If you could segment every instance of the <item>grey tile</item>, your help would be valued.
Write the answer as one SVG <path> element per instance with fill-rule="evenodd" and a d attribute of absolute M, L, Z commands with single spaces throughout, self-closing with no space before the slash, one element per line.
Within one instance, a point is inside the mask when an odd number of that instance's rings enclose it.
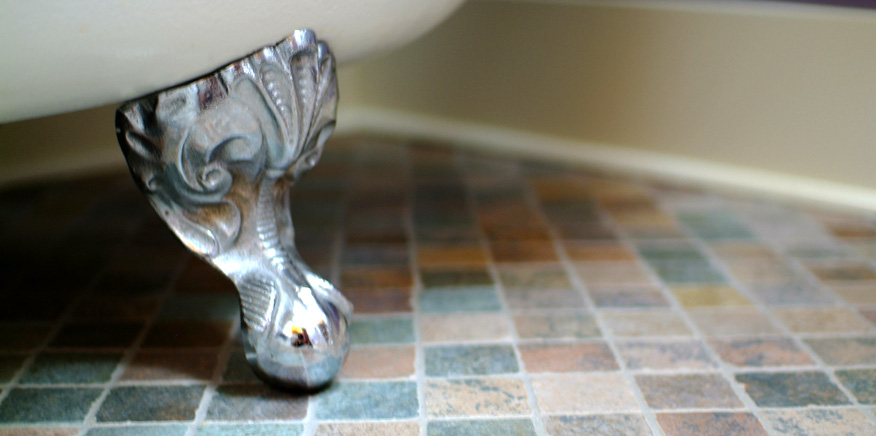
<path fill-rule="evenodd" d="M 96 388 L 19 388 L 12 390 L 0 405 L 0 422 L 5 423 L 19 422 L 24 423 L 55 422 L 80 422 L 84 419 L 92 404 L 101 395 L 102 389 Z"/>
<path fill-rule="evenodd" d="M 97 422 L 156 421 L 186 421 L 193 420 L 205 388 L 202 384 L 193 386 L 139 386 L 117 387 L 111 390 L 97 413 L 96 418 Z"/>
<path fill-rule="evenodd" d="M 316 417 L 321 420 L 391 420 L 413 418 L 417 416 L 419 408 L 416 383 L 410 382 L 335 382 L 325 391 L 320 394 L 316 411 Z"/>

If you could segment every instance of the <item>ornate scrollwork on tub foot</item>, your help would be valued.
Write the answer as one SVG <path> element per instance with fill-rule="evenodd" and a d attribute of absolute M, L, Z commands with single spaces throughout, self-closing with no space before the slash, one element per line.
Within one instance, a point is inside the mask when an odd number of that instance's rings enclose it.
<path fill-rule="evenodd" d="M 238 288 L 241 306 L 241 326 L 247 358 L 257 374 L 268 382 L 287 387 L 311 389 L 327 384 L 338 373 L 349 347 L 348 321 L 352 314 L 352 305 L 337 289 L 311 271 L 296 252 L 288 192 L 296 180 L 315 165 L 336 121 L 337 89 L 334 60 L 325 42 L 318 42 L 312 30 L 300 30 L 274 46 L 264 48 L 199 80 L 124 104 L 118 109 L 116 121 L 118 139 L 134 178 L 157 212 L 186 246 L 227 275 Z"/>

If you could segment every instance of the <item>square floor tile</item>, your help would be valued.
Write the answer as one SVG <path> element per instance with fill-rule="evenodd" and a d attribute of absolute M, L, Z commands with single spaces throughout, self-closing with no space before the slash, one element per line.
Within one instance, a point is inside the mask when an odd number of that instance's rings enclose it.
<path fill-rule="evenodd" d="M 735 375 L 737 382 L 743 384 L 747 393 L 759 407 L 801 407 L 823 405 L 840 405 L 849 404 L 849 401 L 839 388 L 832 383 L 824 373 L 812 371 L 784 373 L 748 373 Z"/>
<path fill-rule="evenodd" d="M 649 261 L 649 264 L 664 283 L 672 285 L 695 284 L 724 284 L 726 280 L 721 272 L 716 269 L 710 262 L 704 261 L 658 261 Z"/>
<path fill-rule="evenodd" d="M 821 281 L 829 283 L 834 282 L 849 282 L 876 281 L 876 269 L 864 263 L 855 262 L 849 263 L 841 263 L 833 265 L 823 265 L 813 264 L 808 266 L 810 271 Z"/>
<path fill-rule="evenodd" d="M 208 380 L 212 378 L 213 372 L 217 364 L 218 355 L 217 351 L 199 351 L 176 350 L 172 351 L 140 351 L 127 366 L 121 380 L 182 380 L 187 379 Z"/>
<path fill-rule="evenodd" d="M 285 393 L 271 388 L 263 384 L 255 384 L 251 385 L 227 385 L 218 387 L 210 403 L 206 417 L 207 421 L 250 421 L 273 420 L 290 420 L 303 419 L 307 411 L 308 398 L 304 396 Z"/>
<path fill-rule="evenodd" d="M 687 308 L 725 306 L 750 306 L 754 304 L 736 289 L 727 285 L 703 285 L 699 286 L 677 286 L 670 289 L 681 305 Z"/>
<path fill-rule="evenodd" d="M 409 263 L 409 256 L 407 244 L 360 244 L 346 244 L 341 255 L 341 263 L 345 266 L 397 266 L 406 267 Z M 330 262 L 330 256 L 325 259 L 326 263 Z"/>
<path fill-rule="evenodd" d="M 186 421 L 193 420 L 205 388 L 202 384 L 193 386 L 140 386 L 118 387 L 112 389 L 104 401 L 96 416 L 97 422 L 152 421 Z"/>
<path fill-rule="evenodd" d="M 762 425 L 752 413 L 717 412 L 704 412 L 702 413 L 663 413 L 657 414 L 657 419 L 666 436 L 767 436 L 768 434 Z"/>
<path fill-rule="evenodd" d="M 386 420 L 407 419 L 417 417 L 419 406 L 416 383 L 412 382 L 336 382 L 319 395 L 316 413 L 317 419 L 326 420 Z"/>
<path fill-rule="evenodd" d="M 341 276 L 341 289 L 358 288 L 410 288 L 413 284 L 413 280 L 410 269 L 406 267 L 350 267 L 342 269 Z"/>
<path fill-rule="evenodd" d="M 197 427 L 196 436 L 237 436 L 241 435 L 252 436 L 302 436 L 304 432 L 302 425 L 289 423 L 278 424 L 274 423 L 249 423 L 245 424 L 207 424 Z"/>
<path fill-rule="evenodd" d="M 749 285 L 756 284 L 764 285 L 786 283 L 800 276 L 782 260 L 754 259 L 736 260 L 724 261 L 732 275 L 741 282 Z"/>
<path fill-rule="evenodd" d="M 414 375 L 415 350 L 413 346 L 405 346 L 401 347 L 395 346 L 371 346 L 367 347 L 355 347 L 351 349 L 340 371 L 339 377 L 343 379 L 371 379 L 408 377 Z"/>
<path fill-rule="evenodd" d="M 658 288 L 649 286 L 617 287 L 607 286 L 601 286 L 597 287 L 589 287 L 588 292 L 594 304 L 598 308 L 637 308 L 668 307 L 669 303 Z"/>
<path fill-rule="evenodd" d="M 578 374 L 532 375 L 532 385 L 539 409 L 544 414 L 580 414 L 614 412 L 629 412 L 638 411 L 639 407 L 629 383 L 624 376 L 618 373 L 583 373 Z"/>
<path fill-rule="evenodd" d="M 654 281 L 643 267 L 635 262 L 584 262 L 575 264 L 576 268 L 576 272 L 581 280 L 588 288 L 606 286 L 645 286 L 652 285 Z"/>
<path fill-rule="evenodd" d="M 33 384 L 81 384 L 104 383 L 109 381 L 114 371 L 122 359 L 122 353 L 79 353 L 57 352 L 47 352 L 38 355 L 22 376 L 19 383 L 24 385 Z"/>
<path fill-rule="evenodd" d="M 263 383 L 256 375 L 249 364 L 243 351 L 235 351 L 230 354 L 222 378 L 223 382 L 228 383 Z"/>
<path fill-rule="evenodd" d="M 809 409 L 805 410 L 783 410 L 765 411 L 763 415 L 767 424 L 774 429 L 775 434 L 782 436 L 811 436 L 866 435 L 876 434 L 876 425 L 862 411 L 850 409 Z"/>
<path fill-rule="evenodd" d="M 754 238 L 753 234 L 734 216 L 723 211 L 721 212 L 693 213 L 683 213 L 678 216 L 679 221 L 689 228 L 697 237 L 706 240 L 745 240 Z"/>
<path fill-rule="evenodd" d="M 501 283 L 506 290 L 515 290 L 520 289 L 527 290 L 558 289 L 568 289 L 572 287 L 570 280 L 565 270 L 561 265 L 552 263 L 546 263 L 544 264 L 519 264 L 512 267 L 507 266 L 503 266 L 498 269 L 499 277 Z"/>
<path fill-rule="evenodd" d="M 490 420 L 466 420 L 436 421 L 428 422 L 426 436 L 473 436 L 492 435 L 515 436 L 536 436 L 534 425 L 530 419 L 492 419 Z"/>
<path fill-rule="evenodd" d="M 625 362 L 628 369 L 633 370 L 665 370 L 669 369 L 684 370 L 698 370 L 715 368 L 716 364 L 709 356 L 707 349 L 701 342 L 692 340 L 682 341 L 637 341 L 621 342 L 617 344 L 619 352 Z"/>
<path fill-rule="evenodd" d="M 422 315 L 420 319 L 421 339 L 425 343 L 444 342 L 485 341 L 510 340 L 511 336 L 510 326 L 506 314 L 484 313 L 468 313 L 466 314 L 456 314 Z"/>
<path fill-rule="evenodd" d="M 428 377 L 445 377 L 479 375 L 501 374 L 514 373 L 518 372 L 517 358 L 511 345 L 473 345 L 469 346 L 434 346 L 425 348 L 425 372 Z"/>
<path fill-rule="evenodd" d="M 558 258 L 552 242 L 531 240 L 525 241 L 490 241 L 490 250 L 494 261 L 500 263 L 533 262 L 559 262 Z"/>
<path fill-rule="evenodd" d="M 661 337 L 692 336 L 693 334 L 684 322 L 680 315 L 674 312 L 661 310 L 650 310 L 646 311 L 614 312 L 603 311 L 600 316 L 607 327 L 616 337 Z"/>
<path fill-rule="evenodd" d="M 795 308 L 791 309 L 778 309 L 774 311 L 775 316 L 792 331 L 796 333 L 862 333 L 874 331 L 874 327 L 861 318 L 853 311 L 843 308 Z"/>
<path fill-rule="evenodd" d="M 752 338 L 718 338 L 710 340 L 709 343 L 718 354 L 722 360 L 737 367 L 761 367 L 814 365 L 812 359 L 789 338 L 775 337 L 766 337 Z"/>
<path fill-rule="evenodd" d="M 607 414 L 605 415 L 579 416 L 549 416 L 544 419 L 545 426 L 550 436 L 576 436 L 580 435 L 597 436 L 652 436 L 652 432 L 641 415 L 625 414 Z"/>
<path fill-rule="evenodd" d="M 862 369 L 858 370 L 848 370 L 836 371 L 835 375 L 840 382 L 852 393 L 859 403 L 870 405 L 876 405 L 876 369 Z"/>
<path fill-rule="evenodd" d="M 739 336 L 773 334 L 778 334 L 782 331 L 770 320 L 766 314 L 755 308 L 707 308 L 688 311 L 690 318 L 700 332 L 707 336 Z"/>
<path fill-rule="evenodd" d="M 799 306 L 826 305 L 833 304 L 836 298 L 822 287 L 800 278 L 796 278 L 782 282 L 763 284 L 752 284 L 748 286 L 749 289 L 754 296 L 768 306 L 795 305 Z"/>
<path fill-rule="evenodd" d="M 814 338 L 805 340 L 808 346 L 828 365 L 869 365 L 876 362 L 876 337 L 828 337 L 824 338 Z"/>
<path fill-rule="evenodd" d="M 133 344 L 143 327 L 143 323 L 131 322 L 71 322 L 64 325 L 49 345 L 52 348 L 126 348 Z"/>
<path fill-rule="evenodd" d="M 464 267 L 486 265 L 487 261 L 487 256 L 485 251 L 479 244 L 445 244 L 441 245 L 431 244 L 423 244 L 418 247 L 418 263 L 421 268 L 450 267 Z"/>
<path fill-rule="evenodd" d="M 412 293 L 410 288 L 348 288 L 343 291 L 345 296 L 354 304 L 356 314 L 375 314 L 401 312 L 412 312 L 412 307 L 411 303 L 412 297 Z"/>
<path fill-rule="evenodd" d="M 184 436 L 188 427 L 181 425 L 140 425 L 138 426 L 117 426 L 92 428 L 88 430 L 85 436 Z"/>
<path fill-rule="evenodd" d="M 609 371 L 619 369 L 610 348 L 604 342 L 576 342 L 574 343 L 529 343 L 519 345 L 520 355 L 528 373 L 560 372 Z"/>
<path fill-rule="evenodd" d="M 493 285 L 493 281 L 488 271 L 484 268 L 470 268 L 425 269 L 420 271 L 423 287 L 428 289 L 466 288 L 471 287 L 484 287 Z"/>
<path fill-rule="evenodd" d="M 541 290 L 521 289 L 505 289 L 503 291 L 508 307 L 512 310 L 545 309 L 580 309 L 585 307 L 584 299 L 578 291 L 571 289 L 545 289 Z"/>
<path fill-rule="evenodd" d="M 675 409 L 729 408 L 738 408 L 743 406 L 742 402 L 737 398 L 730 385 L 723 377 L 717 374 L 685 374 L 681 375 L 644 375 L 636 376 L 636 380 L 648 405 L 652 408 L 660 410 Z"/>
<path fill-rule="evenodd" d="M 102 389 L 98 388 L 19 388 L 12 389 L 0 405 L 0 423 L 13 423 L 68 422 L 73 423 L 82 421 L 85 417 L 94 401 L 100 396 Z"/>
<path fill-rule="evenodd" d="M 220 347 L 227 339 L 231 322 L 227 321 L 157 321 L 152 326 L 142 343 L 143 349 L 158 348 L 179 348 L 202 347 Z"/>
<path fill-rule="evenodd" d="M 426 314 L 449 313 L 488 312 L 496 312 L 501 310 L 501 303 L 497 291 L 492 288 L 462 288 L 458 289 L 427 290 L 419 293 L 419 303 L 421 312 Z"/>
<path fill-rule="evenodd" d="M 848 285 L 832 287 L 833 292 L 840 296 L 845 301 L 851 304 L 858 305 L 876 305 L 876 283 L 862 286 L 858 285 L 848 286 Z"/>
<path fill-rule="evenodd" d="M 536 313 L 518 314 L 513 317 L 518 335 L 521 339 L 579 339 L 600 337 L 600 330 L 593 315 L 588 313 L 564 312 L 556 312 L 552 313 Z"/>
<path fill-rule="evenodd" d="M 426 383 L 425 392 L 426 413 L 430 417 L 490 416 L 503 415 L 527 415 L 531 414 L 525 385 L 521 379 L 494 378 L 488 379 L 438 380 L 431 380 Z"/>
<path fill-rule="evenodd" d="M 565 250 L 570 260 L 577 262 L 622 262 L 635 261 L 635 254 L 624 245 L 617 243 L 599 243 L 579 241 L 566 241 L 564 245 Z"/>
<path fill-rule="evenodd" d="M 330 423 L 320 424 L 316 429 L 314 436 L 420 436 L 420 425 L 415 422 L 378 422 L 372 423 L 365 422 L 361 423 Z"/>
<path fill-rule="evenodd" d="M 350 326 L 351 344 L 356 345 L 379 344 L 408 344 L 414 342 L 414 331 L 413 322 L 410 317 L 394 317 L 390 318 L 364 318 L 354 319 Z"/>

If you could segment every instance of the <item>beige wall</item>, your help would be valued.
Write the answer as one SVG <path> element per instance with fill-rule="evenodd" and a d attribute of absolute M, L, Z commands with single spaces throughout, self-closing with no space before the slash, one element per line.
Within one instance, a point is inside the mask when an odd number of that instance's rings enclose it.
<path fill-rule="evenodd" d="M 611 2 L 561 4 L 472 1 L 428 36 L 402 49 L 341 71 L 341 109 L 383 109 L 528 131 L 584 142 L 594 142 L 849 184 L 876 189 L 876 76 L 876 13 L 835 13 L 819 8 L 756 8 L 662 7 L 656 8 L 608 6 Z M 0 183 L 13 175 L 40 174 L 71 166 L 122 162 L 112 131 L 112 108 L 0 126 Z"/>

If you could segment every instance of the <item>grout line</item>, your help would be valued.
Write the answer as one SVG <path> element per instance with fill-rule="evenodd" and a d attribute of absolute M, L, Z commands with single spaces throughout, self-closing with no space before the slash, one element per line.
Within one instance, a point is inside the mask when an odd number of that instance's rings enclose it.
<path fill-rule="evenodd" d="M 227 367 L 231 352 L 235 334 L 239 330 L 240 322 L 239 316 L 228 329 L 227 336 L 219 351 L 217 358 L 217 362 L 210 381 L 203 392 L 201 400 L 195 414 L 194 420 L 188 424 L 185 436 L 193 436 L 197 433 L 197 429 L 202 425 L 205 420 L 209 405 L 218 387 L 221 385 L 223 373 Z"/>
<path fill-rule="evenodd" d="M 587 286 L 578 276 L 573 264 L 566 251 L 561 238 L 552 221 L 545 215 L 538 197 L 532 188 L 531 181 L 527 180 L 525 192 L 528 201 L 546 223 L 554 248 L 571 283 L 585 301 L 587 307 L 591 312 L 596 323 L 601 333 L 601 338 L 608 346 L 618 366 L 618 372 L 623 375 L 629 385 L 639 407 L 639 411 L 654 436 L 664 436 L 663 431 L 656 419 L 656 415 L 647 402 L 631 371 L 627 367 L 626 362 L 619 350 L 613 331 L 609 329 L 602 318 L 597 312 L 595 304 L 587 291 Z M 610 224 L 615 231 L 620 231 L 613 223 L 608 215 L 601 207 L 597 206 L 597 211 L 600 217 L 600 221 Z M 616 413 L 627 413 L 625 412 L 612 412 Z"/>
<path fill-rule="evenodd" d="M 661 280 L 652 266 L 644 259 L 624 232 L 624 237 L 633 248 L 637 259 L 656 281 L 664 295 L 671 304 L 674 310 L 678 312 L 689 329 L 694 332 L 696 339 L 701 342 L 710 358 L 717 364 L 717 368 L 746 409 L 753 414 L 762 425 L 767 433 L 772 436 L 779 436 L 765 418 L 761 410 L 754 401 L 745 391 L 742 385 L 736 381 L 733 370 L 718 354 L 708 342 L 707 338 L 693 321 L 676 296 L 669 290 L 669 286 Z M 651 189 L 647 189 L 649 197 L 653 200 L 658 209 L 669 217 L 685 238 L 685 242 L 692 245 L 699 251 L 706 256 L 711 264 L 717 267 L 723 276 L 731 281 L 727 284 L 734 284 L 735 277 L 716 263 L 714 257 L 708 248 L 686 225 L 678 220 L 674 211 L 667 210 L 661 202 L 655 196 Z M 752 295 L 744 295 L 750 299 Z M 758 304 L 759 309 L 764 309 Z M 755 299 L 751 301 L 759 301 Z"/>
<path fill-rule="evenodd" d="M 531 418 L 537 436 L 547 436 L 547 429 L 541 414 L 537 399 L 534 390 L 531 376 L 527 371 L 519 348 L 521 340 L 512 316 L 505 294 L 496 263 L 491 251 L 489 241 L 477 213 L 477 201 L 470 182 L 463 181 L 467 206 L 474 219 L 478 237 L 478 242 L 487 259 L 487 269 L 494 283 L 494 287 L 499 299 L 502 313 L 508 325 L 511 336 L 511 343 L 519 369 L 519 375 L 522 379 L 528 398 L 528 402 L 531 412 Z M 459 157 L 456 162 L 458 167 L 459 161 L 465 157 L 457 150 L 454 155 Z M 519 164 L 516 168 L 519 172 Z"/>

